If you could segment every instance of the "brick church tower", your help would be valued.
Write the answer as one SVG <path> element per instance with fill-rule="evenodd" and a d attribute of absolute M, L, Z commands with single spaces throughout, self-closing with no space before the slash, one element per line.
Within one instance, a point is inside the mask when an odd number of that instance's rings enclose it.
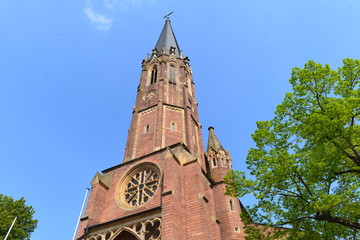
<path fill-rule="evenodd" d="M 84 215 L 81 220 L 76 239 L 84 240 L 220 240 L 244 239 L 244 231 L 240 216 L 242 206 L 238 199 L 224 195 L 226 189 L 222 179 L 233 164 L 229 154 L 221 145 L 214 132 L 214 128 L 210 127 L 207 147 L 204 151 L 195 90 L 188 58 L 182 55 L 170 24 L 171 20 L 167 19 L 151 56 L 143 60 L 140 81 L 127 140 L 123 163 L 97 173 L 91 182 L 92 188 Z"/>

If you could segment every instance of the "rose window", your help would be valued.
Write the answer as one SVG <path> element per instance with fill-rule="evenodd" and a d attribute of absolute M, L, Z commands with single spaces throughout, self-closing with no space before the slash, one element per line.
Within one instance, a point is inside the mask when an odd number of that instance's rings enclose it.
<path fill-rule="evenodd" d="M 160 179 L 160 171 L 155 165 L 151 164 L 145 164 L 131 171 L 119 184 L 119 190 L 117 194 L 120 205 L 127 208 L 134 208 L 142 205 L 148 202 L 152 198 L 159 187 Z"/>

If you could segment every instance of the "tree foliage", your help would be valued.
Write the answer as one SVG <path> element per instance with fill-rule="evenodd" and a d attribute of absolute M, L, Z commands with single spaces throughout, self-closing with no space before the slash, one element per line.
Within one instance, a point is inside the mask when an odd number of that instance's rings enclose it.
<path fill-rule="evenodd" d="M 6 195 L 0 194 L 0 239 L 4 239 L 15 217 L 18 217 L 7 239 L 8 240 L 26 240 L 30 239 L 31 234 L 37 226 L 37 220 L 32 218 L 35 211 L 33 207 L 25 205 L 25 199 L 23 198 L 16 200 Z"/>
<path fill-rule="evenodd" d="M 332 70 L 328 65 L 324 65 L 310 61 L 306 63 L 302 69 L 298 68 L 293 69 L 290 81 L 293 91 L 287 94 L 281 104 L 277 106 L 273 120 L 257 122 L 257 129 L 252 136 L 257 146 L 249 150 L 246 162 L 253 178 L 247 179 L 244 172 L 234 171 L 228 174 L 225 180 L 228 184 L 228 194 L 241 197 L 251 192 L 258 201 L 254 206 L 249 208 L 248 213 L 251 219 L 244 216 L 247 223 L 248 239 L 258 239 L 260 228 L 252 224 L 253 221 L 265 223 L 269 226 L 286 226 L 291 228 L 280 232 L 290 239 L 360 239 L 360 102 L 360 60 L 344 59 L 343 66 L 336 71 Z"/>

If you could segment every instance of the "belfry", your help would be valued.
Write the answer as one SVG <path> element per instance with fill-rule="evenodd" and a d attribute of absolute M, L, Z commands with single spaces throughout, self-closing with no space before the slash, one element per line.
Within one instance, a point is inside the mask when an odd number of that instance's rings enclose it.
<path fill-rule="evenodd" d="M 142 61 L 141 76 L 126 145 L 123 163 L 97 173 L 91 182 L 92 187 L 85 212 L 81 219 L 76 239 L 84 240 L 220 240 L 244 239 L 244 231 L 240 216 L 243 209 L 239 199 L 224 195 L 225 189 L 223 178 L 233 165 L 229 152 L 223 148 L 214 132 L 214 128 L 210 126 L 206 151 L 204 151 L 194 83 L 188 57 L 184 57 L 177 42 L 169 19 L 167 19 L 151 55 Z"/>

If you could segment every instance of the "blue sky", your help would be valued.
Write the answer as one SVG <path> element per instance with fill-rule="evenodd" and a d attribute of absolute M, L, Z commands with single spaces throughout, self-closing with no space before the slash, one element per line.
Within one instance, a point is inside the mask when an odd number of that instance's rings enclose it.
<path fill-rule="evenodd" d="M 40 221 L 32 236 L 33 240 L 53 239 L 58 240 L 71 239 L 75 226 L 85 191 L 95 173 L 122 162 L 125 145 L 141 69 L 141 62 L 155 45 L 164 23 L 163 16 L 172 11 L 171 21 L 180 48 L 191 60 L 205 144 L 207 141 L 207 127 L 214 126 L 218 137 L 225 148 L 230 150 L 235 170 L 245 170 L 246 155 L 253 142 L 250 135 L 255 129 L 257 121 L 271 119 L 276 106 L 290 89 L 289 80 L 292 67 L 301 67 L 309 60 L 330 64 L 334 68 L 339 67 L 345 57 L 360 59 L 360 2 L 356 0 L 261 0 L 243 1 L 185 0 L 179 1 L 168 0 L 0 0 L 0 158 L 1 164 L 0 193 L 18 198 L 23 197 L 37 210 L 35 217 Z M 251 198 L 243 198 L 244 205 L 251 205 Z"/>

